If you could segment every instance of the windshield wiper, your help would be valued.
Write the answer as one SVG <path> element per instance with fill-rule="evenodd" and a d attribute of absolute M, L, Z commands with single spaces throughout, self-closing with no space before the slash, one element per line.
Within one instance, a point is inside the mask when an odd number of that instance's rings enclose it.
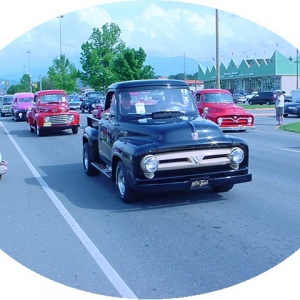
<path fill-rule="evenodd" d="M 163 111 L 153 112 L 151 115 L 152 119 L 156 119 L 171 118 L 177 118 L 185 115 L 185 113 L 181 111 L 174 111 L 167 110 Z"/>

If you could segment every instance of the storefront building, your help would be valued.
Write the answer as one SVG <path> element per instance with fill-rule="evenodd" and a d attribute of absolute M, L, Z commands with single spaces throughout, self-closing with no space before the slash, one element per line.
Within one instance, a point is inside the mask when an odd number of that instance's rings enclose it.
<path fill-rule="evenodd" d="M 222 62 L 220 66 L 220 87 L 223 89 L 227 89 L 234 93 L 250 93 L 254 91 L 260 92 L 261 91 L 269 91 L 284 90 L 287 94 L 298 87 L 299 72 L 297 70 L 298 66 L 298 62 L 294 60 L 291 60 L 285 57 L 277 51 L 275 51 L 270 59 L 251 59 L 243 60 L 238 66 L 232 59 L 226 68 Z M 198 80 L 202 80 L 204 83 L 204 88 L 216 88 L 216 70 L 215 65 L 212 69 L 208 68 L 205 70 L 198 64 Z"/>

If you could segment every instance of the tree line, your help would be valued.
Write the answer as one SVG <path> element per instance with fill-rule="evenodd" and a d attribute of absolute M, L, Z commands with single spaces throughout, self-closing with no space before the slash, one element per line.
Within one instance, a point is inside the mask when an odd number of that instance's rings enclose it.
<path fill-rule="evenodd" d="M 122 32 L 116 23 L 106 23 L 100 28 L 93 28 L 92 33 L 87 41 L 81 45 L 80 61 L 82 70 L 76 69 L 75 65 L 63 54 L 53 60 L 53 65 L 48 68 L 47 76 L 40 78 L 40 81 L 32 83 L 29 74 L 24 74 L 17 85 L 12 85 L 8 88 L 7 93 L 12 94 L 19 92 L 32 91 L 33 93 L 39 90 L 52 89 L 61 89 L 69 93 L 79 92 L 77 83 L 79 78 L 84 86 L 100 91 L 105 91 L 108 86 L 115 82 L 129 80 L 148 79 L 155 78 L 154 68 L 149 65 L 145 65 L 146 53 L 141 47 L 137 50 L 127 47 L 120 37 Z M 197 72 L 193 75 L 186 75 L 182 73 L 175 75 L 170 75 L 169 78 L 176 79 L 197 79 Z"/>

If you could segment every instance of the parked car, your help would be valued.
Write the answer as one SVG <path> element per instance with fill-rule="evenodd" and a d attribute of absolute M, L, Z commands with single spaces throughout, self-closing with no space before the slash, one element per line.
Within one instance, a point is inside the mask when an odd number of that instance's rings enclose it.
<path fill-rule="evenodd" d="M 32 107 L 28 111 L 26 117 L 30 132 L 36 131 L 37 136 L 42 136 L 46 131 L 71 129 L 73 134 L 77 134 L 80 126 L 80 117 L 78 111 L 70 111 L 69 106 L 67 100 L 67 94 L 62 90 L 43 90 L 35 93 Z"/>
<path fill-rule="evenodd" d="M 284 106 L 284 117 L 288 117 L 288 115 L 296 115 L 299 119 L 300 117 L 300 99 L 298 99 L 290 103 L 286 103 Z"/>
<path fill-rule="evenodd" d="M 252 98 L 252 97 L 258 93 L 259 92 L 253 91 L 255 92 L 247 93 L 245 96 L 247 100 L 247 101 Z"/>
<path fill-rule="evenodd" d="M 275 104 L 276 96 L 273 92 L 258 92 L 258 93 L 248 100 L 248 102 L 250 105 L 257 104 L 264 105 L 262 104 L 272 105 L 270 104 Z"/>
<path fill-rule="evenodd" d="M 246 103 L 247 101 L 247 100 L 245 96 L 241 94 L 233 94 L 232 97 L 233 95 L 233 99 L 234 103 Z"/>
<path fill-rule="evenodd" d="M 200 115 L 204 115 L 208 119 L 219 125 L 222 130 L 233 130 L 244 131 L 251 128 L 255 128 L 254 121 L 254 115 L 245 111 L 242 107 L 235 105 L 233 101 L 232 94 L 228 90 L 222 89 L 203 89 L 195 92 L 195 98 L 196 102 Z"/>
<path fill-rule="evenodd" d="M 34 94 L 30 92 L 18 92 L 20 93 L 15 93 L 13 96 L 12 106 L 11 115 L 13 120 L 18 121 L 26 121 L 26 116 L 28 109 L 32 106 L 33 102 Z"/>
<path fill-rule="evenodd" d="M 0 103 L 0 109 L 1 117 L 5 117 L 7 115 L 11 115 L 12 104 L 13 96 L 13 95 L 4 95 L 1 102 Z"/>

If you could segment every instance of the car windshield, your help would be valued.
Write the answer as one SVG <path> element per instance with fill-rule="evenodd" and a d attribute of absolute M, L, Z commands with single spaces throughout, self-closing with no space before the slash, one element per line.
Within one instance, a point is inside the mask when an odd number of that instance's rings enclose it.
<path fill-rule="evenodd" d="M 12 99 L 14 98 L 10 97 L 4 97 L 2 101 L 3 104 L 12 104 Z"/>
<path fill-rule="evenodd" d="M 25 98 L 20 98 L 19 101 L 21 103 L 29 103 L 33 101 L 33 97 L 23 97 Z"/>
<path fill-rule="evenodd" d="M 150 115 L 156 112 L 181 112 L 181 114 L 177 114 L 176 116 L 181 116 L 184 114 L 194 114 L 198 112 L 195 102 L 189 89 L 185 88 L 177 88 L 173 89 L 165 88 L 161 88 L 153 90 L 133 90 L 119 93 L 116 97 L 119 97 L 119 110 L 121 116 L 130 115 L 143 117 L 146 115 Z M 175 116 L 174 114 L 170 114 L 167 116 Z"/>
<path fill-rule="evenodd" d="M 61 94 L 50 94 L 48 95 L 44 95 L 40 97 L 40 102 L 42 103 L 59 102 L 67 102 L 65 95 Z"/>
<path fill-rule="evenodd" d="M 210 93 L 208 94 L 204 94 L 204 102 L 209 103 L 228 103 L 233 102 L 233 100 L 231 94 L 219 93 Z"/>
<path fill-rule="evenodd" d="M 103 99 L 103 93 L 99 92 L 98 93 L 94 92 L 96 93 L 89 93 L 87 96 L 87 98 L 92 99 L 99 99 L 99 100 Z"/>

